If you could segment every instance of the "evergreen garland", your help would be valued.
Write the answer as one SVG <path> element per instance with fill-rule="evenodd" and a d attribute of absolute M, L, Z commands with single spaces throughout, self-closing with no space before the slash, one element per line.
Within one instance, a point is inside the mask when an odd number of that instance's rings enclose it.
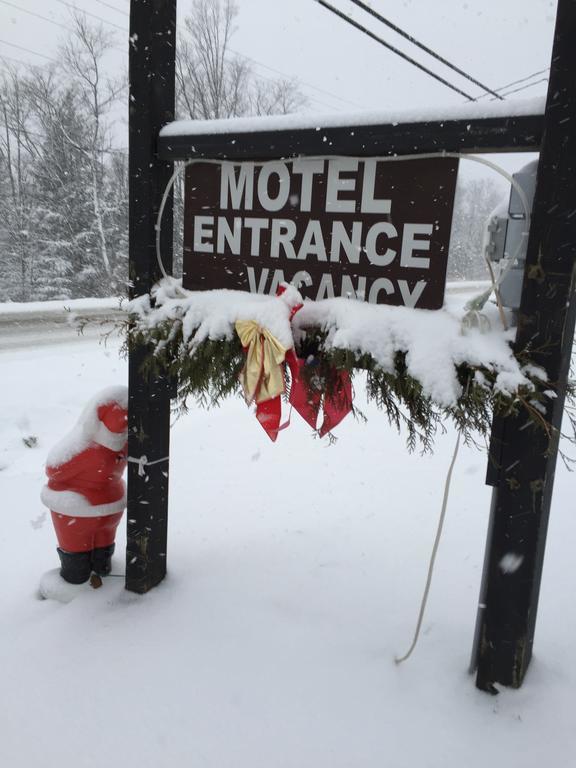
<path fill-rule="evenodd" d="M 489 435 L 494 414 L 504 416 L 524 409 L 531 422 L 539 428 L 550 429 L 542 414 L 543 405 L 551 386 L 536 376 L 529 376 L 532 386 L 524 386 L 512 395 L 493 388 L 497 373 L 485 366 L 459 365 L 456 370 L 462 393 L 455 405 L 442 406 L 423 393 L 422 385 L 408 373 L 405 352 L 396 352 L 394 372 L 384 370 L 371 355 L 326 347 L 326 333 L 318 329 L 306 329 L 296 341 L 296 353 L 305 360 L 304 375 L 306 385 L 327 394 L 334 394 L 337 371 L 347 370 L 352 378 L 360 372 L 365 373 L 367 398 L 384 412 L 390 424 L 399 431 L 404 427 L 407 431 L 407 448 L 412 451 L 418 447 L 423 451 L 431 451 L 437 430 L 444 431 L 446 422 L 453 422 L 467 443 L 474 442 L 477 437 Z M 175 384 L 175 401 L 177 410 L 186 411 L 190 397 L 204 407 L 217 406 L 223 398 L 240 391 L 238 376 L 245 362 L 244 352 L 236 334 L 216 340 L 208 339 L 192 344 L 183 340 L 181 319 L 171 319 L 146 328 L 137 322 L 129 323 L 129 343 L 148 345 L 150 352 L 144 365 L 146 372 L 169 377 Z M 364 418 L 355 403 L 352 411 L 357 418 Z M 287 394 L 291 384 L 287 378 Z"/>

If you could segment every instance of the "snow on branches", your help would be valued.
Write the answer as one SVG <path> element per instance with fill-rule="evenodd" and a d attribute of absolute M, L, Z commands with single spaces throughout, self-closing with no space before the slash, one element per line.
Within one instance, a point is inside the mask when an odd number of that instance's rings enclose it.
<path fill-rule="evenodd" d="M 547 427 L 542 415 L 542 401 L 551 390 L 544 371 L 528 364 L 523 355 L 515 355 L 512 348 L 513 330 L 503 331 L 495 308 L 487 307 L 488 328 L 471 328 L 463 322 L 465 310 L 455 297 L 448 297 L 443 309 L 435 311 L 371 304 L 342 297 L 318 301 L 304 300 L 291 285 L 278 297 L 228 290 L 184 291 L 179 281 L 169 277 L 155 286 L 151 296 L 142 296 L 128 304 L 132 340 L 149 345 L 148 365 L 177 381 L 178 401 L 183 408 L 191 395 L 207 405 L 217 403 L 220 398 L 238 390 L 238 375 L 244 363 L 243 351 L 234 329 L 237 320 L 252 320 L 268 330 L 287 348 L 294 347 L 298 356 L 306 360 L 308 386 L 329 392 L 332 371 L 366 372 L 366 394 L 385 410 L 391 424 L 407 426 L 410 449 L 419 443 L 430 449 L 435 431 L 448 417 L 471 439 L 474 432 L 489 433 L 493 411 L 504 414 L 524 407 L 530 420 Z M 294 314 L 291 310 L 300 303 L 304 306 Z"/>

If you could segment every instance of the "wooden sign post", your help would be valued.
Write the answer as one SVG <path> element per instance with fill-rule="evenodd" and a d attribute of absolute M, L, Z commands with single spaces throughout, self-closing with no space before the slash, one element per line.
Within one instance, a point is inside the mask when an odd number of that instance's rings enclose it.
<path fill-rule="evenodd" d="M 495 683 L 516 687 L 521 685 L 531 660 L 540 587 L 558 447 L 574 333 L 576 310 L 576 83 L 576 1 L 559 0 L 546 108 L 544 134 L 541 148 L 516 343 L 517 349 L 529 348 L 532 363 L 544 367 L 557 394 L 543 415 L 553 429 L 527 427 L 524 415 L 496 421 L 492 442 L 488 482 L 495 486 L 477 633 L 477 687 L 495 693 Z"/>
<path fill-rule="evenodd" d="M 172 172 L 171 163 L 158 159 L 157 140 L 160 129 L 174 118 L 176 15 L 176 0 L 131 0 L 129 65 L 130 73 L 129 118 L 129 270 L 131 299 L 146 294 L 161 276 L 156 257 L 156 220 L 162 196 Z M 129 457 L 143 460 L 139 464 L 132 462 L 128 464 L 128 487 L 126 589 L 143 594 L 163 579 L 166 572 L 170 414 L 170 387 L 166 379 L 143 374 L 142 365 L 148 351 L 131 344 L 129 351 Z M 162 253 L 167 268 L 171 269 L 172 251 L 172 201 L 166 207 L 162 232 Z"/>

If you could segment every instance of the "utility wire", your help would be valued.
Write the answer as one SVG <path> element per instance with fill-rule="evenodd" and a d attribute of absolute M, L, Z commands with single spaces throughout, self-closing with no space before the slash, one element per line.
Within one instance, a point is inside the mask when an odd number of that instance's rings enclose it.
<path fill-rule="evenodd" d="M 120 9 L 104 0 L 96 0 L 96 2 L 103 6 L 115 11 L 120 14 L 124 15 L 124 16 L 129 18 L 130 14 L 125 11 Z"/>
<path fill-rule="evenodd" d="M 105 23 L 122 31 L 123 32 L 128 33 L 128 30 L 124 27 L 121 26 L 102 17 L 92 13 L 86 10 L 64 0 L 57 0 L 55 1 L 68 8 L 96 19 L 103 23 Z"/>
<path fill-rule="evenodd" d="M 507 91 L 502 95 L 506 96 L 522 91 L 539 84 L 543 83 L 548 82 L 548 78 L 543 78 L 541 79 L 511 90 Z M 491 99 L 492 101 L 496 99 Z"/>
<path fill-rule="evenodd" d="M 5 55 L 6 54 L 0 54 L 0 60 L 3 60 L 13 62 L 20 64 L 23 64 L 29 66 L 37 66 L 39 65 L 34 65 L 29 62 L 29 61 Z"/>
<path fill-rule="evenodd" d="M 66 30 L 70 30 L 70 28 L 63 24 L 48 17 L 42 15 L 34 11 L 29 10 L 23 7 L 17 5 L 14 3 L 8 1 L 10 0 L 0 0 L 0 3 L 15 9 L 19 11 L 38 18 L 42 20 Z"/>
<path fill-rule="evenodd" d="M 363 109 L 362 105 L 343 98 L 329 91 L 318 87 L 299 78 L 296 78 L 301 84 L 318 92 L 331 97 L 351 106 Z M 290 75 L 261 62 L 247 55 L 234 50 L 235 49 L 227 48 L 231 52 L 257 65 L 282 76 L 292 79 Z"/>
<path fill-rule="evenodd" d="M 337 95 L 298 78 L 297 79 L 301 84 L 318 92 L 354 107 L 362 109 L 362 105 L 356 103 L 343 98 Z M 289 79 L 293 79 L 291 76 L 284 72 L 261 62 L 249 56 L 231 48 L 227 48 L 230 52 L 252 62 L 256 65 Z M 123 11 L 112 5 L 104 0 L 96 0 L 99 4 L 115 10 L 128 18 L 130 13 Z M 334 109 L 333 105 L 327 104 L 317 99 L 310 99 L 327 108 Z M 56 0 L 65 4 L 64 0 Z"/>
<path fill-rule="evenodd" d="M 503 100 L 503 97 L 493 90 L 486 86 L 463 70 L 456 66 L 427 46 L 377 12 L 360 0 L 349 0 L 354 4 L 362 9 L 422 50 L 465 78 L 496 98 Z"/>
<path fill-rule="evenodd" d="M 19 6 L 9 0 L 0 0 L 0 3 L 38 18 L 70 32 L 74 32 L 73 28 L 35 12 Z M 251 61 L 257 65 L 284 76 L 289 77 L 288 75 L 250 57 L 233 50 L 229 49 L 232 52 L 241 57 Z M 345 102 L 346 100 L 342 99 L 334 94 L 315 87 L 310 84 L 305 84 L 309 87 Z M 311 96 L 310 100 L 324 107 L 334 110 L 333 106 Z M 123 49 L 114 46 L 115 50 L 125 53 Z M 273 82 L 270 78 L 259 76 L 263 79 Z M 350 102 L 346 102 L 355 106 L 361 106 Z M 82 8 L 77 8 L 78 11 L 84 12 Z M 22 63 L 27 63 L 22 60 L 16 60 Z M 62 4 L 69 5 L 67 2 Z M 102 4 L 108 5 L 106 2 Z"/>
<path fill-rule="evenodd" d="M 454 91 L 465 97 L 468 101 L 475 101 L 476 99 L 460 89 L 401 51 L 397 48 L 388 43 L 354 20 L 339 10 L 330 5 L 324 0 L 315 0 L 315 1 L 359 30 L 403 59 Z"/>
<path fill-rule="evenodd" d="M 495 89 L 498 92 L 502 92 L 509 88 L 518 84 L 524 83 L 529 80 L 540 75 L 547 74 L 550 70 L 549 66 L 548 68 L 535 72 L 529 75 L 506 84 Z M 488 94 L 483 94 L 478 97 L 478 100 L 485 98 Z M 534 83 L 530 83 L 524 87 L 531 87 Z M 543 82 L 541 80 L 537 82 Z"/>
<path fill-rule="evenodd" d="M 62 23 L 49 18 L 38 13 L 27 9 L 7 0 L 0 0 L 0 3 L 37 18 L 61 28 L 68 32 L 76 32 L 73 28 L 68 25 Z M 118 46 L 113 46 L 111 47 L 125 55 L 126 55 L 126 51 Z M 87 13 L 83 9 L 77 8 L 78 11 L 82 13 Z M 102 21 L 106 21 L 103 18 Z"/>
<path fill-rule="evenodd" d="M 549 66 L 548 68 L 533 73 L 527 76 L 511 82 L 496 89 L 497 91 L 501 91 L 521 83 L 523 83 L 537 76 L 548 73 L 550 70 Z"/>
<path fill-rule="evenodd" d="M 56 59 L 49 57 L 44 54 L 22 46 L 0 39 L 0 43 L 4 44 L 23 51 L 34 54 L 54 63 L 59 63 Z"/>
<path fill-rule="evenodd" d="M 329 109 L 333 111 L 338 111 L 337 108 L 332 105 L 327 103 L 320 100 L 316 97 L 311 96 L 307 97 L 309 101 L 320 105 Z M 258 74 L 257 77 L 262 80 L 264 80 L 268 82 L 273 83 L 277 82 L 272 78 L 264 75 Z"/>

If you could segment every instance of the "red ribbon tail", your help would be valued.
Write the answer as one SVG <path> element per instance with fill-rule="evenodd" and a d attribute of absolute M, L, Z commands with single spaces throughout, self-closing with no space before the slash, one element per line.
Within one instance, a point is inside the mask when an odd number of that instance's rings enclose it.
<path fill-rule="evenodd" d="M 316 429 L 321 397 L 321 392 L 313 391 L 303 382 L 302 369 L 305 364 L 304 360 L 297 358 L 291 349 L 291 354 L 289 353 L 286 358 L 291 372 L 291 384 L 289 401 L 292 406 L 313 429 Z"/>
<path fill-rule="evenodd" d="M 258 404 L 256 408 L 256 417 L 272 441 L 275 442 L 281 428 L 280 424 L 281 418 L 281 396 L 276 397 Z"/>
<path fill-rule="evenodd" d="M 352 410 L 352 386 L 350 377 L 347 371 L 341 371 L 337 374 L 336 385 L 331 396 L 325 396 L 324 403 L 324 417 L 322 426 L 319 431 L 320 438 L 324 436 L 333 430 Z"/>

